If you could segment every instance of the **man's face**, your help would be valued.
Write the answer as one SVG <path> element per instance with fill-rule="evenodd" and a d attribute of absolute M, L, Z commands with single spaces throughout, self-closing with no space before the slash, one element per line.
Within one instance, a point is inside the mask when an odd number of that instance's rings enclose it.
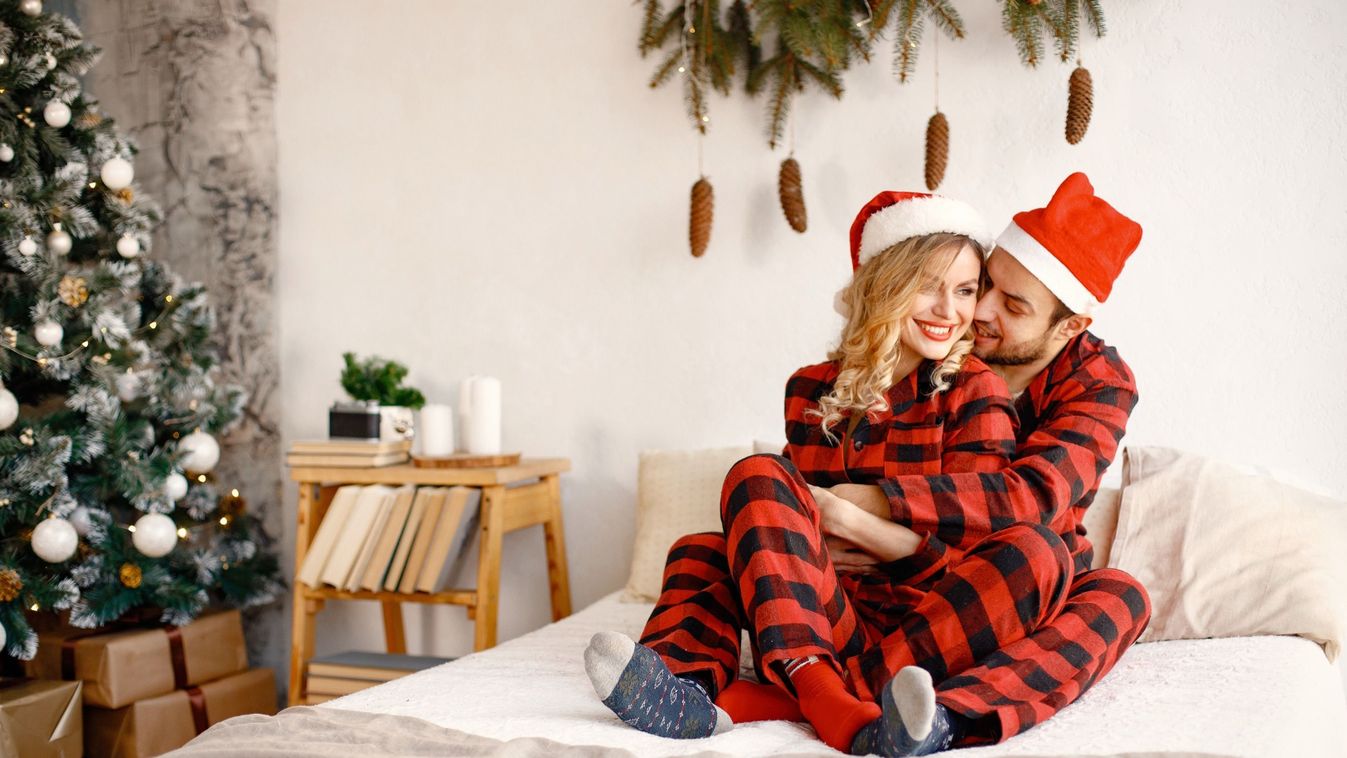
<path fill-rule="evenodd" d="M 1053 316 L 1058 304 L 1057 299 L 1045 285 L 1008 252 L 998 246 L 987 260 L 984 270 L 986 288 L 978 303 L 974 314 L 975 354 L 990 365 L 1016 366 L 1030 364 L 1046 356 L 1052 348 Z"/>

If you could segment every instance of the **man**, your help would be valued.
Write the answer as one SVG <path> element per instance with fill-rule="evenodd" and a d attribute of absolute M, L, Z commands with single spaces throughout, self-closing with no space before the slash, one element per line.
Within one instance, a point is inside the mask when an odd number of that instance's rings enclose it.
<path fill-rule="evenodd" d="M 1006 379 L 1018 414 L 1016 461 L 1002 472 L 899 477 L 873 485 L 841 484 L 829 489 L 834 496 L 957 550 L 1018 522 L 1042 524 L 1060 536 L 1072 554 L 1075 575 L 1062 610 L 1051 621 L 964 670 L 951 670 L 950 650 L 961 647 L 961 640 L 946 640 L 934 651 L 929 640 L 915 640 L 928 620 L 914 614 L 912 634 L 902 629 L 848 663 L 856 691 L 878 697 L 885 715 L 858 737 L 857 748 L 892 755 L 922 754 L 954 745 L 1001 741 L 1039 723 L 1076 699 L 1106 672 L 1145 629 L 1150 613 L 1148 596 L 1137 580 L 1116 569 L 1089 570 L 1093 551 L 1080 522 L 1114 456 L 1137 397 L 1133 375 L 1115 351 L 1089 332 L 1092 310 L 1109 296 L 1116 275 L 1140 242 L 1141 228 L 1096 196 L 1085 174 L 1075 173 L 1065 180 L 1046 207 L 1016 215 L 985 264 L 986 288 L 974 315 L 975 353 Z M 961 617 L 978 618 L 981 607 L 956 609 Z"/>

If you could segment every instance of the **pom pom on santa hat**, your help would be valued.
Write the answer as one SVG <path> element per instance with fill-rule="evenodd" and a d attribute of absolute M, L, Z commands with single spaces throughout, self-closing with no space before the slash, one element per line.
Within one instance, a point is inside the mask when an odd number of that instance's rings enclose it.
<path fill-rule="evenodd" d="M 1138 248 L 1142 235 L 1142 227 L 1098 197 L 1085 174 L 1078 172 L 1069 176 L 1060 186 L 1046 207 L 1019 213 L 996 241 L 996 245 L 1012 255 L 1057 296 L 1067 308 L 1078 314 L 1088 315 L 1107 298 L 1128 257 Z"/>
<path fill-rule="evenodd" d="M 940 233 L 960 234 L 971 238 L 987 252 L 991 250 L 993 240 L 981 215 L 971 206 L 961 201 L 939 195 L 911 192 L 885 191 L 879 193 L 861 209 L 851 227 L 850 236 L 853 271 L 882 251 L 911 238 Z"/>

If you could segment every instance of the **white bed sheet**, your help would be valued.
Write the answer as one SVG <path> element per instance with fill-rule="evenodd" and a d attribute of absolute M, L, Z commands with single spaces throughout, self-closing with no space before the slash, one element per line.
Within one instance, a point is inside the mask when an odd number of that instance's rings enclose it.
<path fill-rule="evenodd" d="M 987 756 L 1347 756 L 1347 707 L 1338 673 L 1315 643 L 1295 637 L 1251 637 L 1230 639 L 1159 642 L 1134 646 L 1104 680 L 1051 720 L 1001 744 L 955 751 L 949 754 L 979 758 Z M 748 724 L 708 739 L 681 741 L 652 737 L 622 724 L 597 700 L 583 670 L 582 651 L 593 632 L 612 628 L 637 637 L 652 605 L 619 603 L 616 592 L 567 619 L 485 651 L 319 706 L 417 717 L 445 727 L 502 740 L 537 736 L 569 744 L 624 748 L 639 756 L 674 756 L 710 752 L 747 756 L 793 754 L 840 755 L 816 740 L 809 726 L 780 722 Z"/>

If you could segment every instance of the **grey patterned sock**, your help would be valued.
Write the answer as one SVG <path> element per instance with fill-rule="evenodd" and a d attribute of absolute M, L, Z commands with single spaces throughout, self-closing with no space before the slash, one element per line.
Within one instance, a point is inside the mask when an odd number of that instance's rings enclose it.
<path fill-rule="evenodd" d="M 948 710 L 935 702 L 935 692 L 930 674 L 917 666 L 903 667 L 885 688 L 881 698 L 882 714 L 880 718 L 863 728 L 853 742 L 851 752 L 857 755 L 875 754 L 890 758 L 926 755 L 948 749 L 956 737 Z"/>
<path fill-rule="evenodd" d="M 623 721 L 644 732 L 669 738 L 690 739 L 707 737 L 732 727 L 732 721 L 724 711 L 715 706 L 704 689 L 694 681 L 674 676 L 657 653 L 616 632 L 601 632 L 594 635 L 584 653 L 587 672 L 598 697 Z"/>

